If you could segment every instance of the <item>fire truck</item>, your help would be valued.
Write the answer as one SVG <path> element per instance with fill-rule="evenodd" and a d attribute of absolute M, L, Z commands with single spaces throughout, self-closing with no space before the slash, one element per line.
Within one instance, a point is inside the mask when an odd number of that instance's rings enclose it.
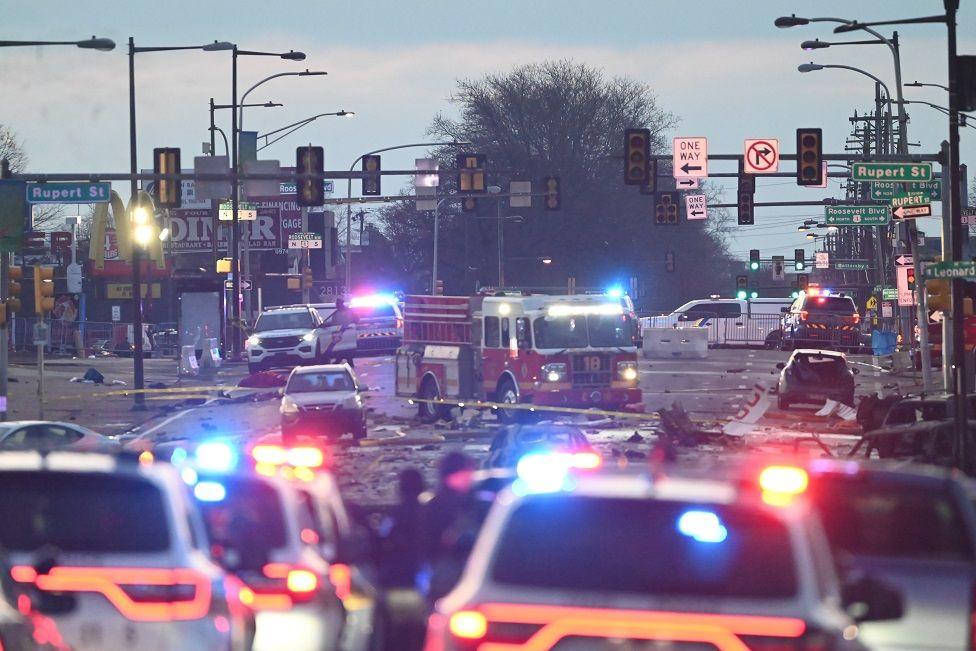
<path fill-rule="evenodd" d="M 396 355 L 396 395 L 427 400 L 471 400 L 533 405 L 544 411 L 546 407 L 594 408 L 608 410 L 643 411 L 642 393 L 638 387 L 637 351 L 633 338 L 633 319 L 618 298 L 588 295 L 550 295 L 499 292 L 482 296 L 407 296 L 405 301 L 403 342 Z M 449 408 L 420 400 L 419 416 L 428 422 L 448 416 Z M 526 420 L 534 416 L 526 410 L 500 408 L 497 412 L 502 421 Z"/>

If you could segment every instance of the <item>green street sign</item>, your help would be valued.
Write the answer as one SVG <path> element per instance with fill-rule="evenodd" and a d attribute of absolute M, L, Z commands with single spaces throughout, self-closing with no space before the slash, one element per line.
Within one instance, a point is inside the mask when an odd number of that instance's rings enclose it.
<path fill-rule="evenodd" d="M 870 193 L 871 199 L 881 201 L 888 201 L 906 190 L 909 192 L 927 192 L 930 200 L 934 201 L 938 201 L 942 199 L 941 179 L 934 179 L 926 182 L 908 183 L 886 182 L 874 182 L 870 184 Z"/>
<path fill-rule="evenodd" d="M 976 279 L 976 261 L 957 261 L 953 262 L 949 262 L 929 263 L 924 266 L 924 279 L 962 279 L 971 280 Z"/>
<path fill-rule="evenodd" d="M 891 208 L 927 205 L 931 201 L 927 192 L 907 192 L 909 193 L 899 192 L 891 200 Z"/>
<path fill-rule="evenodd" d="M 883 206 L 826 206 L 825 211 L 825 221 L 828 225 L 847 226 L 878 226 L 887 225 L 890 220 L 890 208 Z"/>
<path fill-rule="evenodd" d="M 32 204 L 94 203 L 109 203 L 111 196 L 111 183 L 107 182 L 47 182 L 43 183 L 28 183 L 26 189 L 26 200 Z"/>
<path fill-rule="evenodd" d="M 22 248 L 24 228 L 30 220 L 30 208 L 25 196 L 26 182 L 15 180 L 0 180 L 0 251 L 17 251 Z"/>
<path fill-rule="evenodd" d="M 847 270 L 854 271 L 867 270 L 869 267 L 869 262 L 866 260 L 849 260 L 847 261 L 837 261 L 832 264 L 833 268 L 837 270 Z"/>
<path fill-rule="evenodd" d="M 932 179 L 932 163 L 901 163 L 867 162 L 865 163 L 853 163 L 851 169 L 851 179 L 855 181 L 873 182 L 884 181 L 928 181 Z"/>
<path fill-rule="evenodd" d="M 897 288 L 891 287 L 884 287 L 882 290 L 882 300 L 897 300 L 898 296 L 898 292 Z"/>

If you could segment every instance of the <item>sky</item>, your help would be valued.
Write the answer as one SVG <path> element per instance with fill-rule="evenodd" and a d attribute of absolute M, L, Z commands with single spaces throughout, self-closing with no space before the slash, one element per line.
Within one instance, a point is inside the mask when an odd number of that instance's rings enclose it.
<path fill-rule="evenodd" d="M 799 47 L 802 40 L 862 40 L 866 35 L 834 35 L 828 22 L 783 30 L 773 27 L 775 17 L 786 14 L 880 20 L 942 13 L 940 0 L 887 0 L 883 3 L 836 1 L 704 0 L 694 3 L 665 0 L 610 0 L 601 4 L 579 0 L 454 0 L 292 1 L 223 0 L 148 2 L 141 0 L 0 0 L 0 40 L 77 40 L 93 35 L 115 39 L 117 50 L 106 53 L 63 47 L 0 48 L 0 123 L 11 127 L 25 144 L 33 172 L 124 172 L 128 170 L 127 38 L 134 37 L 137 46 L 197 45 L 221 39 L 251 50 L 306 52 L 307 60 L 299 63 L 264 57 L 241 57 L 239 65 L 240 92 L 270 74 L 308 69 L 328 71 L 327 76 L 279 78 L 263 84 L 248 100 L 281 102 L 284 107 L 247 109 L 244 128 L 265 132 L 315 114 L 343 109 L 356 112 L 356 118 L 325 117 L 261 152 L 290 166 L 297 144 L 324 145 L 327 169 L 347 169 L 360 153 L 381 147 L 427 140 L 426 130 L 436 113 L 454 114 L 450 97 L 458 79 L 505 72 L 520 64 L 564 57 L 649 84 L 662 107 L 680 119 L 672 136 L 706 136 L 711 153 L 741 154 L 746 138 L 778 138 L 784 151 L 794 150 L 796 127 L 823 127 L 826 152 L 841 152 L 850 130 L 849 116 L 873 109 L 874 87 L 871 79 L 842 69 L 800 74 L 795 66 L 807 62 L 859 66 L 894 87 L 892 57 L 884 46 L 849 46 L 806 52 Z M 152 147 L 180 146 L 185 167 L 208 139 L 208 101 L 230 102 L 231 69 L 229 52 L 140 53 L 136 58 L 136 92 L 140 167 L 150 167 Z M 822 217 L 822 208 L 757 208 L 755 227 L 736 227 L 730 243 L 733 254 L 743 257 L 751 247 L 779 255 L 810 243 L 795 231 L 802 219 Z M 945 26 L 917 25 L 899 29 L 904 81 L 947 83 Z M 921 143 L 911 151 L 934 153 L 949 135 L 946 117 L 927 106 L 910 106 L 909 141 Z M 799 189 L 791 179 L 759 179 L 756 201 L 806 200 L 842 194 L 836 181 L 826 190 Z M 959 11 L 959 53 L 976 54 L 976 3 L 969 1 Z M 383 155 L 384 169 L 409 169 L 423 148 Z M 963 128 L 961 158 L 976 171 L 976 129 Z M 908 89 L 905 97 L 946 105 L 942 89 Z M 734 178 L 713 181 L 731 203 Z M 919 220 L 919 229 L 937 235 L 938 220 Z M 229 130 L 229 111 L 219 111 L 217 124 Z M 384 192 L 399 189 L 396 180 L 384 177 Z M 735 171 L 728 163 L 712 163 L 713 171 Z"/>

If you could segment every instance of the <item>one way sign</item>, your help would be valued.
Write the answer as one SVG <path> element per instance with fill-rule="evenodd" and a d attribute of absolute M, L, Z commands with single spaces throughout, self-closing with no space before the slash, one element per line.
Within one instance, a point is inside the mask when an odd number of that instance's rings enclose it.
<path fill-rule="evenodd" d="M 706 198 L 704 194 L 690 194 L 685 196 L 686 220 L 703 220 L 707 219 L 707 211 Z"/>
<path fill-rule="evenodd" d="M 700 178 L 707 177 L 707 166 L 708 162 L 707 141 L 706 137 L 679 137 L 673 139 L 673 174 L 674 178 L 687 177 L 696 177 Z"/>

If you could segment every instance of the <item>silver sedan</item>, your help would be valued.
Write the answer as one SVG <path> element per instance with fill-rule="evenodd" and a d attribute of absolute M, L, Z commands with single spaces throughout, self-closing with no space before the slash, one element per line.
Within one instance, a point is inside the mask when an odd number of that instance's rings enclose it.
<path fill-rule="evenodd" d="M 11 421 L 0 424 L 0 450 L 15 450 L 20 449 L 43 450 L 59 449 L 75 451 L 113 452 L 120 450 L 120 444 L 114 440 L 84 427 L 71 423 L 51 421 Z"/>

